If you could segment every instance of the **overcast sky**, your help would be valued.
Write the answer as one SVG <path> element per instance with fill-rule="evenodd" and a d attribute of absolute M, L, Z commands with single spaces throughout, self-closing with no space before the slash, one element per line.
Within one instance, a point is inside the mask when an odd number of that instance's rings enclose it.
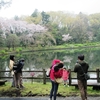
<path fill-rule="evenodd" d="M 35 11 L 33 10 L 38 9 L 38 11 L 46 11 L 44 12 L 49 11 L 67 11 L 72 13 L 76 13 L 74 14 L 81 12 L 88 14 L 96 13 L 100 13 L 100 0 L 12 0 L 12 3 L 10 7 L 5 9 L 0 10 L 0 17 L 5 17 L 10 18 L 16 16 L 14 15 L 18 15 L 20 17 L 22 15 L 30 15 Z"/>

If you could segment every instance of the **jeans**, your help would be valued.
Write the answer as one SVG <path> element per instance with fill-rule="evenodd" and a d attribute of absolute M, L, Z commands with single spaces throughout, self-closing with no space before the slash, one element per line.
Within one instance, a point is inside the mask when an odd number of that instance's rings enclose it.
<path fill-rule="evenodd" d="M 52 95 L 53 97 L 54 95 L 54 99 L 53 100 L 56 100 L 56 96 L 58 89 L 59 84 L 53 81 L 51 81 L 52 86 L 50 94 L 50 100 L 52 100 Z"/>

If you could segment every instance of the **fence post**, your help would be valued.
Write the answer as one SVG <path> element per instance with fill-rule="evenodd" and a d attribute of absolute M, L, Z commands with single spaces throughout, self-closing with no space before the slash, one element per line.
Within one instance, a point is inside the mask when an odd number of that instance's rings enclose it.
<path fill-rule="evenodd" d="M 71 69 L 69 69 L 69 85 L 71 85 Z"/>
<path fill-rule="evenodd" d="M 97 75 L 97 83 L 99 83 L 100 82 L 99 79 L 99 69 L 96 69 Z"/>
<path fill-rule="evenodd" d="M 43 84 L 46 84 L 46 72 L 44 68 L 43 71 Z"/>

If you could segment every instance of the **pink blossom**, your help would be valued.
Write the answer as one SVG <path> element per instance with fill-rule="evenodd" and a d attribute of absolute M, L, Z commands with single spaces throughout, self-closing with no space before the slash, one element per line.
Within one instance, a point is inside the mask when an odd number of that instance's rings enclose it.
<path fill-rule="evenodd" d="M 33 77 L 35 74 L 36 73 L 32 72 L 29 74 Z"/>

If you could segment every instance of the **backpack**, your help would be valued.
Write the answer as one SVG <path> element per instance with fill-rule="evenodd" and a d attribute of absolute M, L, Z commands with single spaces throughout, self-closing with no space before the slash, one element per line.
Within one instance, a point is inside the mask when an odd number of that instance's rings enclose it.
<path fill-rule="evenodd" d="M 20 68 L 21 70 L 24 65 L 22 62 L 22 60 L 19 60 L 14 64 L 13 69 L 14 70 L 18 71 Z"/>

